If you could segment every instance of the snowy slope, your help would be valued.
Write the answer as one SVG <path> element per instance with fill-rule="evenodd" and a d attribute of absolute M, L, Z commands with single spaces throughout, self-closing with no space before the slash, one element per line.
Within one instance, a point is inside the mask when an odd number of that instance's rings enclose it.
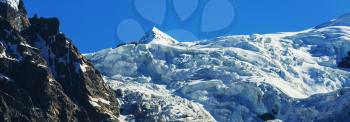
<path fill-rule="evenodd" d="M 123 110 L 121 114 L 127 115 L 125 120 L 132 121 L 130 120 L 143 121 L 150 121 L 154 122 L 159 121 L 170 121 L 174 120 L 183 121 L 215 121 L 215 120 L 208 111 L 205 110 L 202 105 L 180 97 L 172 95 L 164 86 L 157 85 L 150 83 L 144 83 L 130 82 L 122 83 L 119 81 L 111 79 L 107 79 L 110 86 L 115 89 L 120 89 L 116 91 L 122 97 L 121 101 Z"/>
<path fill-rule="evenodd" d="M 170 43 L 170 45 L 178 43 L 175 39 L 169 36 L 158 29 L 154 27 L 153 27 L 151 31 L 150 31 L 143 37 L 137 42 L 135 43 L 140 44 L 154 44 L 165 45 L 169 45 Z"/>
<path fill-rule="evenodd" d="M 194 42 L 177 42 L 172 38 L 156 29 L 151 30 L 138 44 L 131 44 L 123 45 L 113 49 L 106 49 L 92 54 L 86 55 L 104 75 L 111 79 L 109 83 L 116 89 L 124 90 L 129 87 L 119 84 L 151 84 L 157 86 L 165 86 L 163 90 L 170 94 L 202 104 L 207 111 L 218 121 L 257 121 L 276 118 L 286 121 L 326 120 L 330 118 L 342 108 L 346 111 L 347 106 L 350 102 L 342 100 L 350 99 L 348 95 L 343 96 L 332 92 L 348 87 L 350 82 L 350 72 L 337 67 L 340 61 L 345 57 L 350 49 L 350 26 L 335 26 L 323 24 L 321 28 L 311 29 L 299 32 L 269 34 L 261 35 L 257 34 L 251 35 L 228 36 Z M 142 89 L 148 89 L 151 93 L 158 90 L 151 87 L 142 87 Z M 340 108 L 332 109 L 339 101 L 342 101 Z M 327 116 L 319 117 L 320 113 L 327 113 Z M 324 104 L 318 103 L 325 98 Z M 312 106 L 309 108 L 303 108 L 304 105 Z M 310 114 L 301 114 L 306 111 Z M 321 110 L 317 108 L 328 108 Z"/>
<path fill-rule="evenodd" d="M 329 26 L 350 26 L 350 13 L 346 13 L 348 14 L 345 14 L 336 19 L 334 19 L 330 21 L 315 27 L 317 29 Z"/>

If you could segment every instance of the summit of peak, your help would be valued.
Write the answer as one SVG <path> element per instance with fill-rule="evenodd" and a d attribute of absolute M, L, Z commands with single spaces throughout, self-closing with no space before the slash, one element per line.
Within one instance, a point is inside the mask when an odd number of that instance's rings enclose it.
<path fill-rule="evenodd" d="M 155 36 L 163 36 L 164 38 L 168 38 L 174 40 L 176 40 L 164 32 L 159 29 L 155 27 L 153 27 L 151 31 L 147 33 Z"/>
<path fill-rule="evenodd" d="M 179 43 L 176 40 L 165 33 L 163 32 L 159 29 L 155 27 L 154 27 L 142 37 L 141 40 L 138 41 L 138 43 L 147 44 L 174 44 Z"/>
<path fill-rule="evenodd" d="M 154 26 L 151 30 L 152 32 L 157 33 L 164 33 L 162 31 L 155 27 Z"/>

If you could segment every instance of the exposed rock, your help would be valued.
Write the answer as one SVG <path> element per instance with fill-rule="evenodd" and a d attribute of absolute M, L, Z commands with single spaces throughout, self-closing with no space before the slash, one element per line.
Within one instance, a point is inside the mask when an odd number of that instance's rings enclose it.
<path fill-rule="evenodd" d="M 55 18 L 48 19 L 35 17 L 29 20 L 26 17 L 22 1 L 20 1 L 19 10 L 12 9 L 6 4 L 0 3 L 0 93 L 0 121 L 88 121 L 116 121 L 119 114 L 119 106 L 114 93 L 110 88 L 106 86 L 100 74 L 91 64 L 86 58 L 81 55 L 73 44 L 64 34 L 59 32 L 59 21 Z"/>
<path fill-rule="evenodd" d="M 19 31 L 22 30 L 30 25 L 29 21 L 27 17 L 27 13 L 25 9 L 24 4 L 22 0 L 18 0 L 18 7 L 14 8 L 13 5 L 11 5 L 5 2 L 0 3 L 0 16 L 4 18 L 10 23 L 13 28 Z"/>
<path fill-rule="evenodd" d="M 348 68 L 350 68 L 350 50 L 348 53 L 348 56 L 344 58 L 343 59 L 339 64 L 339 67 Z"/>

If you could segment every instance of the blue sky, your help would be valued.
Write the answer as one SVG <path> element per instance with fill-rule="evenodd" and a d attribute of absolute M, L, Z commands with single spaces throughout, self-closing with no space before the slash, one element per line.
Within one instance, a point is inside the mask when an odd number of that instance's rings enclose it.
<path fill-rule="evenodd" d="M 86 53 L 97 51 L 106 48 L 114 47 L 119 43 L 135 40 L 152 27 L 155 26 L 168 33 L 181 41 L 211 38 L 222 35 L 229 35 L 262 33 L 268 33 L 286 31 L 297 31 L 313 27 L 350 11 L 350 0 L 173 0 L 82 0 L 26 0 L 25 2 L 29 15 L 32 16 L 36 13 L 40 16 L 47 17 L 58 17 L 61 22 L 61 29 L 75 44 L 79 48 L 81 52 Z"/>

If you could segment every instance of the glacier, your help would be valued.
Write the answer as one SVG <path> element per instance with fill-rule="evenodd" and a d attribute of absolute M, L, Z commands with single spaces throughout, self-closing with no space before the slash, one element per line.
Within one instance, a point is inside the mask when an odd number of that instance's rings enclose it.
<path fill-rule="evenodd" d="M 350 78 L 350 69 L 338 67 L 339 63 L 345 58 L 350 50 L 350 28 L 349 23 L 350 13 L 333 20 L 310 29 L 297 32 L 288 32 L 269 34 L 237 35 L 233 36 L 223 36 L 208 40 L 203 40 L 192 42 L 179 42 L 159 30 L 154 28 L 139 41 L 85 55 L 105 77 L 105 81 L 118 93 L 123 109 L 122 113 L 128 121 L 136 120 L 155 121 L 220 121 L 224 122 L 233 121 L 265 121 L 269 120 L 280 121 L 311 121 L 348 120 L 347 114 L 350 110 L 350 92 L 349 88 Z"/>

